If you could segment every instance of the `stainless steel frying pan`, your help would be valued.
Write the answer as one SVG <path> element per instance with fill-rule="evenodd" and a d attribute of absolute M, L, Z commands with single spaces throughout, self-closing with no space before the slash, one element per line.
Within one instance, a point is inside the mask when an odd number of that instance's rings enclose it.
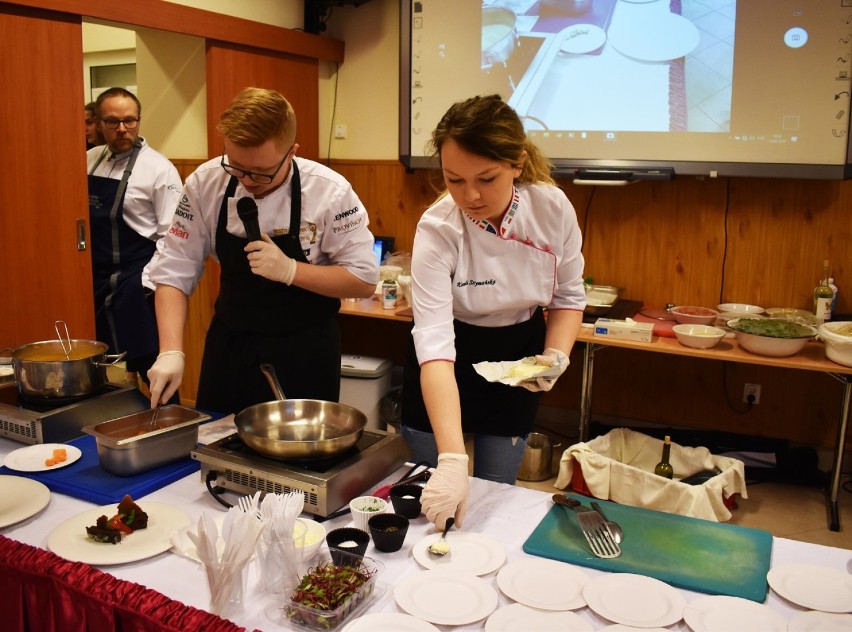
<path fill-rule="evenodd" d="M 234 417 L 239 437 L 252 449 L 269 456 L 281 459 L 307 459 L 333 456 L 345 451 L 357 443 L 367 422 L 366 415 L 354 407 L 343 404 L 319 400 L 301 399 L 286 399 L 272 365 L 264 364 L 260 366 L 278 400 L 254 405 L 243 410 Z"/>

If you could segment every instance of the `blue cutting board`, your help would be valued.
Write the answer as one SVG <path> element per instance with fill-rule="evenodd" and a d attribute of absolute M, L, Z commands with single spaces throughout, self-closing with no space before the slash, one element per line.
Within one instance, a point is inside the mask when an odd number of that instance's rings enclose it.
<path fill-rule="evenodd" d="M 47 486 L 51 491 L 61 493 L 100 505 L 118 503 L 126 493 L 136 500 L 200 469 L 200 463 L 188 457 L 133 476 L 116 476 L 105 471 L 100 464 L 95 436 L 85 435 L 67 442 L 81 450 L 82 454 L 81 458 L 66 467 L 43 472 L 21 472 L 0 466 L 0 474 L 22 476 L 36 480 Z"/>
<path fill-rule="evenodd" d="M 555 504 L 525 542 L 522 549 L 530 554 L 612 572 L 629 572 L 657 578 L 674 586 L 706 593 L 741 597 L 763 603 L 768 589 L 766 576 L 771 562 L 772 534 L 766 531 L 650 510 L 600 500 L 599 504 L 609 520 L 619 522 L 625 532 L 621 557 L 610 559 L 597 558 L 591 553 L 579 527 L 574 510 Z M 588 506 L 590 501 L 588 497 L 572 494 L 565 494 Z"/>

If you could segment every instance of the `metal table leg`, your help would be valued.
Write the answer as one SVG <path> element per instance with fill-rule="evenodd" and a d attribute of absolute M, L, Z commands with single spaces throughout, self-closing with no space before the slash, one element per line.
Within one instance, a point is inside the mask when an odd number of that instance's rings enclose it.
<path fill-rule="evenodd" d="M 592 386 L 594 362 L 594 355 L 596 348 L 595 343 L 587 342 L 584 347 L 582 379 L 579 427 L 579 441 L 584 442 L 588 440 L 591 417 L 591 408 Z"/>
<path fill-rule="evenodd" d="M 850 396 L 852 396 L 852 378 L 847 375 L 829 374 L 843 382 L 843 394 L 836 443 L 833 466 L 831 474 L 828 503 L 829 515 L 829 530 L 834 531 L 840 531 L 839 505 L 838 500 L 840 488 L 840 480 L 842 472 L 842 465 L 847 436 L 850 408 Z"/>

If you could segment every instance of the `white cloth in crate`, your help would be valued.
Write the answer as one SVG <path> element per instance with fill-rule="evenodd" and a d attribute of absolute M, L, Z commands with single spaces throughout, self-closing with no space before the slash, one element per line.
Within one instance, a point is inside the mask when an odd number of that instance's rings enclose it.
<path fill-rule="evenodd" d="M 561 459 L 559 472 L 555 486 L 565 490 L 572 482 L 573 469 L 577 464 L 581 469 L 586 486 L 595 497 L 625 504 L 721 522 L 729 520 L 732 515 L 724 503 L 724 498 L 738 494 L 747 499 L 743 462 L 736 459 L 714 455 L 703 447 L 685 447 L 672 443 L 670 457 L 676 479 L 670 480 L 656 475 L 652 472 L 661 458 L 663 441 L 628 429 L 620 428 L 587 442 L 576 443 L 565 450 Z M 682 483 L 677 479 L 688 477 L 701 471 L 717 469 L 721 472 L 699 486 Z"/>

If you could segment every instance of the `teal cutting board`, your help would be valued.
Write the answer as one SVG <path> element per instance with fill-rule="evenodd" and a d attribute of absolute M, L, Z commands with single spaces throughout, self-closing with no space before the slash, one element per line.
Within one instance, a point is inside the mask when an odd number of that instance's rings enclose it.
<path fill-rule="evenodd" d="M 704 520 L 598 500 L 608 519 L 620 523 L 625 533 L 620 557 L 611 559 L 597 558 L 591 553 L 579 527 L 574 510 L 560 505 L 554 505 L 524 543 L 523 550 L 530 554 L 612 572 L 636 573 L 656 578 L 675 586 L 705 593 L 736 596 L 759 602 L 765 601 L 767 590 L 767 574 L 770 565 L 772 546 L 772 534 L 766 531 Z M 566 494 L 588 506 L 591 498 L 574 494 Z"/>

